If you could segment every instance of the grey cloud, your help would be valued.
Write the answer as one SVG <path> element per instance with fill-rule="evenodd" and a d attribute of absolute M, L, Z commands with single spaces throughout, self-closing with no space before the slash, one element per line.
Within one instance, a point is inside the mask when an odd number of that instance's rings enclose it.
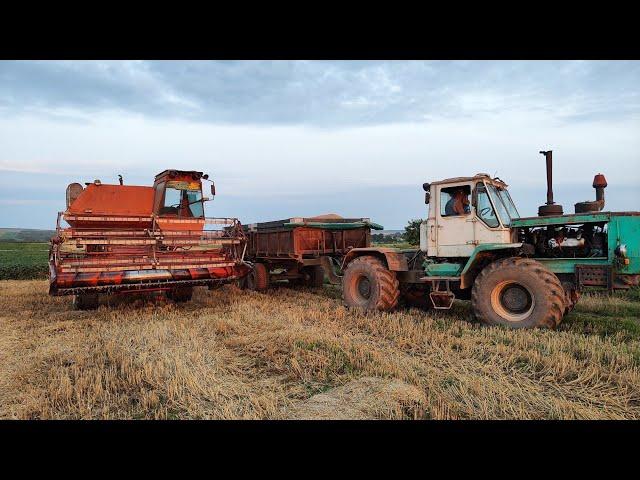
<path fill-rule="evenodd" d="M 636 115 L 640 106 L 640 62 L 444 61 L 424 62 L 372 61 L 256 61 L 46 62 L 0 62 L 0 109 L 14 113 L 72 108 L 88 114 L 110 108 L 142 114 L 216 123 L 277 124 L 305 124 L 321 126 L 353 126 L 464 117 L 507 110 L 541 111 L 561 121 L 590 120 L 602 115 L 608 118 Z"/>

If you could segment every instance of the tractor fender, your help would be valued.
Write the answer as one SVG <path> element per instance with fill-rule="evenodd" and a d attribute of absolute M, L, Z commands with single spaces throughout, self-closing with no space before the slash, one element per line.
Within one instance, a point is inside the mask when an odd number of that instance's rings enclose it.
<path fill-rule="evenodd" d="M 343 271 L 350 262 L 354 259 L 361 256 L 373 256 L 384 261 L 390 271 L 408 271 L 408 265 L 406 257 L 403 253 L 395 249 L 382 247 L 378 248 L 372 247 L 366 248 L 355 248 L 349 251 L 345 256 L 342 263 L 342 267 Z"/>
<path fill-rule="evenodd" d="M 526 252 L 522 251 L 527 247 L 522 243 L 510 243 L 508 244 L 492 243 L 483 244 L 477 245 L 464 267 L 460 275 L 460 288 L 463 289 L 471 287 L 479 271 L 488 263 L 499 257 L 510 256 L 524 256 L 533 254 L 533 252 Z"/>

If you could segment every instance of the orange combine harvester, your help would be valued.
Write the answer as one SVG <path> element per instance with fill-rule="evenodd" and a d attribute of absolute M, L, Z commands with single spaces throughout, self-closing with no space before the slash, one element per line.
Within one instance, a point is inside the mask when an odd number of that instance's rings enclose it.
<path fill-rule="evenodd" d="M 208 175 L 194 171 L 166 170 L 156 175 L 153 187 L 123 185 L 121 177 L 119 186 L 103 184 L 98 180 L 84 185 L 73 183 L 67 187 L 66 198 L 67 210 L 58 214 L 56 234 L 50 242 L 50 295 L 74 295 L 74 307 L 78 309 L 97 309 L 99 293 L 121 293 L 165 291 L 168 297 L 176 301 L 190 301 L 194 285 L 211 287 L 235 281 L 246 276 L 251 268 L 244 261 L 246 239 L 239 221 L 234 218 L 212 218 L 204 216 L 204 203 L 210 199 L 202 196 L 202 180 L 208 181 Z M 59 225 L 63 218 L 71 228 L 63 228 Z M 214 183 L 210 181 L 212 197 L 215 193 Z"/>

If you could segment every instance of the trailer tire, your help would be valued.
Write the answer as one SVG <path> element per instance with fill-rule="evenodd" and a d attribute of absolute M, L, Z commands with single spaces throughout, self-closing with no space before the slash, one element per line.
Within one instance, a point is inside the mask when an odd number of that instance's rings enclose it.
<path fill-rule="evenodd" d="M 343 300 L 346 307 L 359 308 L 369 311 L 377 310 L 382 311 L 390 311 L 397 306 L 400 294 L 399 285 L 395 272 L 390 271 L 380 259 L 364 255 L 356 258 L 348 264 L 343 277 Z"/>
<path fill-rule="evenodd" d="M 260 292 L 266 291 L 269 286 L 269 271 L 267 267 L 264 263 L 255 263 L 252 269 L 247 276 L 246 284 L 248 289 Z"/>
<path fill-rule="evenodd" d="M 530 258 L 511 257 L 493 261 L 482 270 L 474 282 L 471 299 L 473 313 L 478 320 L 487 325 L 499 325 L 514 328 L 544 328 L 555 329 L 562 320 L 565 307 L 565 292 L 559 278 L 539 262 Z"/>
<path fill-rule="evenodd" d="M 94 310 L 98 308 L 99 302 L 99 294 L 95 293 L 87 293 L 83 294 L 73 295 L 73 308 L 76 310 Z"/>
<path fill-rule="evenodd" d="M 307 286 L 317 288 L 323 286 L 324 282 L 324 278 L 325 274 L 324 269 L 321 265 L 313 265 L 315 266 L 304 267 L 303 271 L 307 276 L 308 280 L 305 282 Z"/>
<path fill-rule="evenodd" d="M 172 289 L 167 292 L 167 297 L 177 303 L 191 301 L 193 292 L 193 287 L 177 287 Z"/>

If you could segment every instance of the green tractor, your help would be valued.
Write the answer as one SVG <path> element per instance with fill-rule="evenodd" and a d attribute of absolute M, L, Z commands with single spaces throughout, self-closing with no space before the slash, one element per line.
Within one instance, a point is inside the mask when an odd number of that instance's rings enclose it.
<path fill-rule="evenodd" d="M 552 180 L 552 151 L 544 151 L 547 171 L 547 202 L 539 208 L 538 217 L 521 218 L 504 182 L 485 174 L 455 178 L 424 184 L 425 203 L 429 205 L 428 219 L 420 225 L 420 250 L 402 250 L 390 248 L 354 248 L 346 255 L 343 262 L 343 298 L 346 306 L 370 310 L 390 311 L 400 304 L 427 308 L 450 309 L 455 298 L 471 300 L 473 315 L 484 324 L 523 328 L 556 328 L 577 302 L 583 287 L 601 287 L 609 290 L 630 288 L 640 283 L 640 212 L 603 212 L 606 181 L 602 174 L 596 175 L 593 183 L 597 200 L 575 203 L 575 213 L 564 215 L 562 207 L 553 201 Z"/>

